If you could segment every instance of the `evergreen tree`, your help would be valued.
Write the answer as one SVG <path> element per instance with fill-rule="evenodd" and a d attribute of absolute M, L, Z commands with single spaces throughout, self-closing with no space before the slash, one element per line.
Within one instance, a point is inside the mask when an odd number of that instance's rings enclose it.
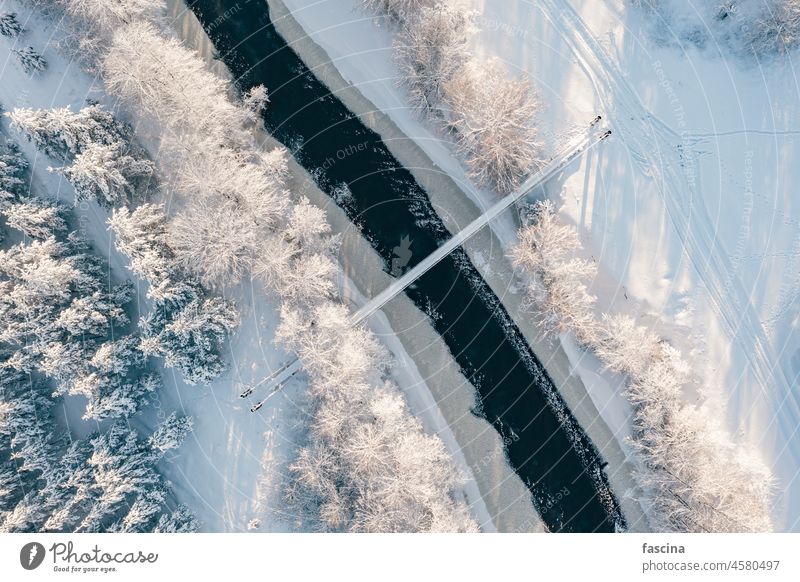
<path fill-rule="evenodd" d="M 150 439 L 151 446 L 162 453 L 179 447 L 188 435 L 192 432 L 193 424 L 191 417 L 183 416 L 178 416 L 174 411 L 151 436 Z"/>
<path fill-rule="evenodd" d="M 198 531 L 199 525 L 195 517 L 186 505 L 180 505 L 175 511 L 169 514 L 163 513 L 154 529 L 154 533 L 192 533 Z"/>
<path fill-rule="evenodd" d="M 127 197 L 133 197 L 154 173 L 154 165 L 150 160 L 143 158 L 138 159 L 124 152 L 119 143 L 109 145 L 102 143 L 89 143 L 75 158 L 72 164 L 60 170 L 74 186 L 78 199 L 95 199 L 103 206 L 112 206 Z"/>
<path fill-rule="evenodd" d="M 22 33 L 23 29 L 18 20 L 16 13 L 0 12 L 0 35 L 10 37 L 14 37 L 18 36 Z"/>
<path fill-rule="evenodd" d="M 32 47 L 27 47 L 22 49 L 12 49 L 12 51 L 17 57 L 26 73 L 31 74 L 36 74 L 45 70 L 47 66 L 46 60 Z"/>
<path fill-rule="evenodd" d="M 28 167 L 27 161 L 20 152 L 16 144 L 6 144 L 0 143 L 0 207 L 17 198 L 23 194 L 23 189 L 25 184 L 24 175 Z"/>
<path fill-rule="evenodd" d="M 7 226 L 36 239 L 45 239 L 62 235 L 67 229 L 67 225 L 63 217 L 64 210 L 60 205 L 34 198 L 30 198 L 23 203 L 10 204 L 0 211 L 5 215 Z"/>
<path fill-rule="evenodd" d="M 228 334 L 237 325 L 237 313 L 230 303 L 220 298 L 203 296 L 202 288 L 195 282 L 186 279 L 172 287 L 169 299 L 156 301 L 151 312 L 140 320 L 142 332 L 142 351 L 147 355 L 156 355 L 164 358 L 165 366 L 180 369 L 185 381 L 191 384 L 206 384 L 216 377 L 226 368 L 219 352 Z"/>

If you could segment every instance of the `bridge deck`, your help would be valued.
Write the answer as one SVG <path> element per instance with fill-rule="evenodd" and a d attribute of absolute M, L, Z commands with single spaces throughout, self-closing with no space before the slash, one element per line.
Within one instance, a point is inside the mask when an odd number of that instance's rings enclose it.
<path fill-rule="evenodd" d="M 443 259 L 519 200 L 552 178 L 567 165 L 610 135 L 610 131 L 596 131 L 597 117 L 582 135 L 573 140 L 563 151 L 525 181 L 515 193 L 506 196 L 494 204 L 480 216 L 444 243 L 428 256 L 353 313 L 350 320 L 353 325 L 361 323 L 408 287 Z M 292 358 L 253 387 L 268 384 L 268 392 L 265 398 L 252 407 L 251 411 L 255 412 L 274 394 L 278 391 L 284 382 L 300 370 L 301 365 L 298 359 Z"/>

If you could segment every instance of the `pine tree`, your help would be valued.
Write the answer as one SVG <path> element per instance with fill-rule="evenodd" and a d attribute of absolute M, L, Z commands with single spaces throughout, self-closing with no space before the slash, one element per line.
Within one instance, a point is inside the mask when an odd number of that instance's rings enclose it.
<path fill-rule="evenodd" d="M 101 205 L 111 206 L 134 196 L 145 197 L 155 172 L 155 165 L 147 157 L 143 149 L 133 144 L 131 131 L 128 126 L 118 121 L 98 104 L 91 104 L 75 113 L 68 108 L 35 110 L 26 108 L 18 108 L 8 114 L 13 127 L 23 132 L 44 152 L 52 157 L 68 162 L 64 167 L 52 170 L 64 174 L 75 188 L 78 199 L 96 199 Z"/>
<path fill-rule="evenodd" d="M 163 480 L 155 469 L 156 455 L 146 444 L 138 440 L 137 433 L 118 422 L 111 426 L 106 432 L 91 439 L 93 451 L 88 463 L 92 468 L 96 501 L 77 529 L 88 532 L 100 531 L 117 517 L 126 500 L 139 495 L 145 495 L 153 488 L 163 486 Z"/>
<path fill-rule="evenodd" d="M 30 198 L 25 203 L 21 203 L 9 205 L 2 210 L 8 226 L 25 234 L 32 238 L 39 239 L 46 239 L 50 237 L 61 237 L 68 228 L 63 216 L 65 210 L 58 204 L 35 198 Z"/>
<path fill-rule="evenodd" d="M 18 36 L 22 33 L 23 29 L 17 18 L 17 14 L 15 13 L 0 12 L 0 35 L 10 37 L 14 37 Z"/>
<path fill-rule="evenodd" d="M 200 286 L 189 279 L 173 286 L 169 299 L 155 302 L 152 312 L 140 320 L 142 331 L 142 351 L 147 355 L 156 355 L 164 358 L 165 366 L 180 369 L 185 381 L 191 384 L 206 384 L 219 375 L 225 368 L 220 352 L 221 347 L 229 332 L 237 325 L 237 313 L 229 302 L 215 297 L 205 298 Z"/>
<path fill-rule="evenodd" d="M 74 113 L 69 107 L 50 109 L 17 108 L 5 114 L 10 119 L 12 127 L 24 133 L 37 147 L 48 155 L 57 159 L 66 160 L 71 159 L 82 151 L 90 144 L 100 144 L 111 145 L 126 141 L 131 135 L 128 127 L 119 122 L 99 105 L 91 104 Z"/>
<path fill-rule="evenodd" d="M 20 152 L 16 144 L 10 143 L 0 143 L 0 207 L 24 194 L 25 179 L 24 178 L 28 165 L 27 161 Z"/>
<path fill-rule="evenodd" d="M 173 254 L 167 239 L 166 218 L 163 206 L 152 204 L 142 204 L 133 211 L 123 207 L 115 210 L 108 222 L 110 229 L 115 236 L 115 247 L 130 259 L 129 269 L 136 275 L 149 283 L 148 297 L 157 300 L 165 300 L 169 297 L 173 277 L 175 279 Z"/>
<path fill-rule="evenodd" d="M 31 47 L 27 47 L 22 49 L 12 49 L 12 53 L 16 54 L 25 72 L 29 74 L 36 74 L 45 70 L 47 66 L 46 60 L 36 51 Z"/>
<path fill-rule="evenodd" d="M 175 511 L 169 514 L 164 514 L 160 517 L 156 526 L 153 531 L 156 533 L 193 533 L 198 530 L 199 525 L 195 517 L 186 505 L 180 505 Z"/>
<path fill-rule="evenodd" d="M 178 416 L 174 411 L 159 427 L 150 437 L 151 446 L 162 453 L 179 447 L 188 435 L 192 432 L 193 424 L 191 417 L 183 416 Z"/>
<path fill-rule="evenodd" d="M 148 159 L 139 159 L 124 153 L 120 144 L 90 143 L 76 156 L 72 164 L 58 170 L 66 176 L 75 189 L 78 199 L 94 199 L 104 206 L 113 206 L 119 202 L 132 197 L 144 189 L 143 184 L 154 175 L 154 164 Z"/>

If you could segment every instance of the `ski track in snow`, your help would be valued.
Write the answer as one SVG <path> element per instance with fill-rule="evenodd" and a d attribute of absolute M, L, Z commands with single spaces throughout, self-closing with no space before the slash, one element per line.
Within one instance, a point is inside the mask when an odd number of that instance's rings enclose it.
<path fill-rule="evenodd" d="M 681 136 L 647 110 L 612 61 L 590 33 L 585 23 L 567 0 L 541 0 L 540 5 L 546 12 L 551 23 L 571 45 L 586 71 L 592 78 L 605 107 L 609 122 L 615 130 L 613 135 L 624 143 L 641 165 L 641 170 L 661 184 L 659 189 L 673 224 L 690 251 L 689 256 L 712 296 L 714 307 L 727 326 L 731 339 L 735 340 L 744 329 L 750 337 L 756 339 L 756 349 L 751 358 L 751 364 L 758 370 L 761 386 L 767 386 L 774 382 L 789 393 L 789 384 L 779 366 L 768 362 L 777 362 L 754 308 L 738 278 L 724 276 L 732 272 L 726 252 L 715 239 L 713 226 L 703 202 L 692 194 L 693 189 L 683 172 L 679 170 L 675 152 L 681 141 Z"/>

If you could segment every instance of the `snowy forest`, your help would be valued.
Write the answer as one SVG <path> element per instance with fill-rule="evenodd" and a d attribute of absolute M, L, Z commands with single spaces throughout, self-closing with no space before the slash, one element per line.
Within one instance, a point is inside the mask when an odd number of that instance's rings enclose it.
<path fill-rule="evenodd" d="M 213 466 L 225 490 L 256 499 L 262 482 L 275 483 L 275 493 L 253 502 L 278 516 L 270 529 L 311 532 L 482 532 L 473 470 L 459 448 L 468 437 L 435 430 L 442 417 L 435 398 L 397 372 L 410 366 L 393 340 L 367 323 L 351 323 L 357 306 L 340 249 L 347 233 L 337 230 L 334 212 L 303 188 L 297 150 L 267 139 L 263 117 L 274 97 L 262 84 L 248 89 L 219 72 L 219 55 L 205 56 L 175 30 L 171 3 L 164 0 L 25 0 L 0 2 L 0 45 L 7 49 L 11 82 L 0 96 L 0 263 L 0 532 L 208 532 L 200 513 L 213 514 L 203 486 L 176 482 L 188 453 L 238 463 L 218 441 L 255 433 L 259 444 L 235 442 L 237 454 L 258 459 L 265 443 L 283 439 L 273 463 L 267 450 L 256 471 Z M 643 530 L 658 532 L 766 532 L 776 530 L 775 499 L 780 484 L 762 450 L 735 434 L 703 399 L 705 382 L 690 353 L 658 326 L 631 315 L 646 302 L 632 299 L 623 313 L 601 298 L 608 274 L 589 236 L 561 210 L 562 193 L 537 191 L 516 206 L 500 252 L 514 270 L 506 288 L 519 295 L 524 319 L 551 344 L 571 341 L 622 386 L 619 393 L 632 412 L 624 445 L 634 487 L 615 494 L 634 498 L 645 516 Z M 482 208 L 514 192 L 553 159 L 575 129 L 543 132 L 554 87 L 476 46 L 487 21 L 455 0 L 354 0 L 358 14 L 386 40 L 391 89 L 448 163 L 431 165 L 469 183 L 464 189 L 488 195 L 476 204 Z M 659 46 L 721 46 L 744 61 L 786 56 L 800 44 L 800 0 L 700 2 L 706 12 L 693 21 L 671 0 L 624 1 L 648 22 Z M 286 399 L 263 417 L 241 403 L 281 364 L 294 356 L 301 362 L 301 373 L 273 392 Z M 247 417 L 252 432 L 202 442 L 215 414 Z M 234 505 L 227 510 L 259 530 L 262 522 Z M 470 413 L 490 421 L 476 398 Z M 256 352 L 261 368 L 246 358 L 243 351 Z M 36 90 L 55 95 L 29 99 Z M 597 104 L 581 104 L 581 116 Z"/>

